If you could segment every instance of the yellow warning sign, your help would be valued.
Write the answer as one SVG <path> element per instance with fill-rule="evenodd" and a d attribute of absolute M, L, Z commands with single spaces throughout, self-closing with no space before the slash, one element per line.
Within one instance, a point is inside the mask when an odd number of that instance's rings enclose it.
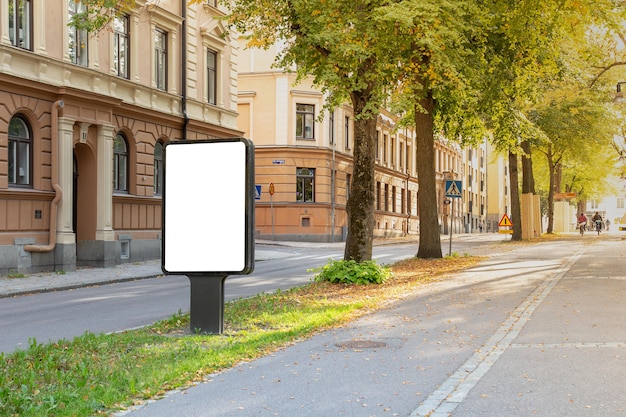
<path fill-rule="evenodd" d="M 513 225 L 508 215 L 506 214 L 504 214 L 501 219 L 498 225 L 500 227 L 512 227 Z"/>

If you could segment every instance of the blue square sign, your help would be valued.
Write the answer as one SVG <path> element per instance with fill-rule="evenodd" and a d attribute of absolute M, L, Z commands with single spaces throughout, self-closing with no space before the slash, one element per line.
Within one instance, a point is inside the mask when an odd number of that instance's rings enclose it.
<path fill-rule="evenodd" d="M 462 188 L 462 181 L 450 180 L 446 180 L 445 191 L 445 193 L 446 197 L 453 198 L 461 198 Z"/>

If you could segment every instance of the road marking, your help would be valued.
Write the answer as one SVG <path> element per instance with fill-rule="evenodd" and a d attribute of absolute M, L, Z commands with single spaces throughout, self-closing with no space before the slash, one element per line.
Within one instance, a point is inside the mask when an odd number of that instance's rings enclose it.
<path fill-rule="evenodd" d="M 582 255 L 587 248 L 583 248 L 569 258 L 552 274 L 542 281 L 534 291 L 524 300 L 485 343 L 483 349 L 479 349 L 415 410 L 408 417 L 449 417 L 452 412 L 466 397 L 469 392 L 491 368 L 504 352 L 510 347 L 534 312 L 547 296 L 558 282 Z"/>
<path fill-rule="evenodd" d="M 540 349 L 565 348 L 573 348 L 577 349 L 582 348 L 626 348 L 626 342 L 580 342 L 578 343 L 550 343 L 546 344 L 542 343 L 519 343 L 511 344 L 510 348 Z"/>

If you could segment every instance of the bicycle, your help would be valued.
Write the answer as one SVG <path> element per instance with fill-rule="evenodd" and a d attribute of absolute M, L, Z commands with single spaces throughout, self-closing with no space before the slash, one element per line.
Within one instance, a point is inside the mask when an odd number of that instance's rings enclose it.
<path fill-rule="evenodd" d="M 596 220 L 595 223 L 598 236 L 599 235 L 600 235 L 601 230 L 602 226 L 602 221 L 600 220 Z"/>
<path fill-rule="evenodd" d="M 583 236 L 585 231 L 586 231 L 586 223 L 581 222 L 581 223 L 578 224 L 579 231 L 581 236 Z"/>

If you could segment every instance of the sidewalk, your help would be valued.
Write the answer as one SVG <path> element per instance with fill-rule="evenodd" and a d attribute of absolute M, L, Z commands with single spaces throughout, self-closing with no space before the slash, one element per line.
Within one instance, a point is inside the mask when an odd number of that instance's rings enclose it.
<path fill-rule="evenodd" d="M 0 298 L 36 293 L 52 291 L 66 290 L 89 286 L 157 277 L 163 275 L 160 258 L 141 262 L 126 263 L 107 268 L 80 268 L 74 271 L 58 273 L 54 272 L 45 272 L 29 274 L 20 278 L 10 278 L 6 276 L 0 276 Z M 327 243 L 293 242 L 262 240 L 256 240 L 255 261 L 262 261 L 289 256 L 282 251 L 272 250 L 272 246 L 283 247 L 296 247 L 300 248 L 313 247 L 322 247 L 343 248 L 346 242 Z M 397 244 L 411 242 L 417 242 L 417 236 L 409 236 L 404 238 L 388 239 L 376 239 L 374 245 Z"/>

